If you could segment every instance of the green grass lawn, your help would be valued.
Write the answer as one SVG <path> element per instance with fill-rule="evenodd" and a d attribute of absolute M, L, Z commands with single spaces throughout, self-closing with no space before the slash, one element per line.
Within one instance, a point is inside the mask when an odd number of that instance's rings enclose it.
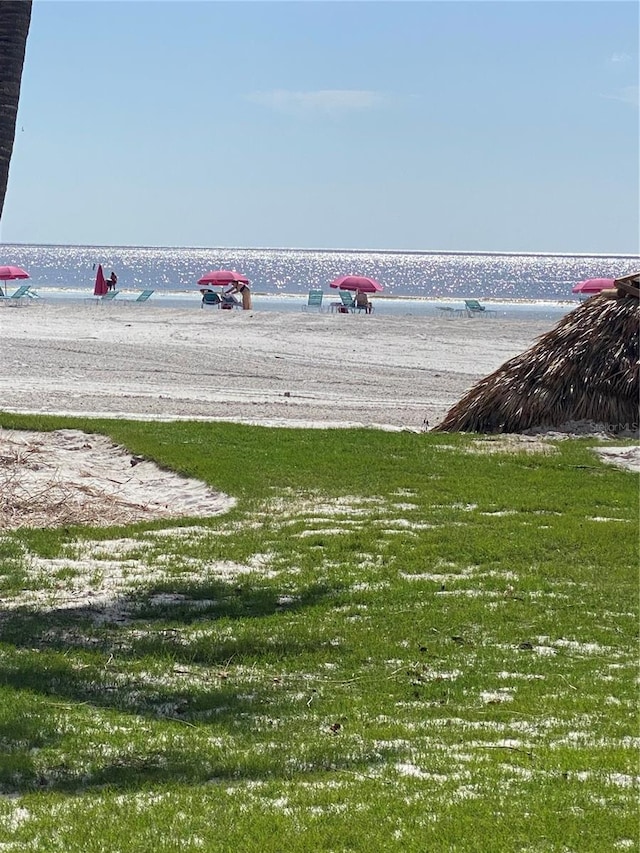
<path fill-rule="evenodd" d="M 227 424 L 103 421 L 1 415 L 2 427 L 28 429 L 77 428 L 104 433 L 130 450 L 236 497 L 238 506 L 224 516 L 106 528 L 20 529 L 0 537 L 0 851 L 300 853 L 308 851 L 534 853 L 638 851 L 638 476 L 599 462 L 588 439 L 549 442 L 547 452 L 513 453 L 497 438 L 363 431 L 270 429 Z"/>

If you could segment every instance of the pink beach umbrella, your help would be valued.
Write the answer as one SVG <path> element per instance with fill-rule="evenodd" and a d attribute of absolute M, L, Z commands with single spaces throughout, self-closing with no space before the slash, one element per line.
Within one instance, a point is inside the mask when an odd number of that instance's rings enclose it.
<path fill-rule="evenodd" d="M 383 286 L 373 279 L 368 277 L 355 275 L 344 275 L 337 278 L 330 283 L 330 287 L 343 290 L 358 291 L 366 293 L 375 293 L 383 290 Z"/>
<path fill-rule="evenodd" d="M 203 276 L 197 282 L 199 286 L 208 285 L 216 285 L 225 286 L 237 282 L 245 284 L 249 284 L 249 279 L 245 276 L 233 270 L 215 270 L 207 273 Z"/>
<path fill-rule="evenodd" d="M 94 288 L 94 296 L 104 296 L 108 291 L 108 286 L 103 273 L 102 265 L 99 263 Z"/>
<path fill-rule="evenodd" d="M 9 280 L 26 279 L 30 277 L 28 273 L 20 267 L 8 265 L 0 266 L 0 280 L 5 282 Z"/>
<path fill-rule="evenodd" d="M 594 278 L 579 282 L 572 289 L 572 293 L 585 294 L 596 294 L 606 289 L 610 289 L 615 287 L 615 280 L 612 278 Z"/>

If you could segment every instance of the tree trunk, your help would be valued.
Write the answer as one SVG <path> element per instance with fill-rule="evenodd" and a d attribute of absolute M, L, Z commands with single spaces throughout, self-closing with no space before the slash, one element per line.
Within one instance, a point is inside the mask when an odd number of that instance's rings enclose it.
<path fill-rule="evenodd" d="M 27 39 L 31 17 L 32 0 L 0 0 L 0 220 L 2 215 L 7 188 L 10 162 L 13 149 L 21 82 Z"/>

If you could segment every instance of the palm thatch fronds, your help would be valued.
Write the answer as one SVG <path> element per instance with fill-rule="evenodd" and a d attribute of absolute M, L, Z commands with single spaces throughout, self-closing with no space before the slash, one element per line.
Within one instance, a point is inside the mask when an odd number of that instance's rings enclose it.
<path fill-rule="evenodd" d="M 476 384 L 447 414 L 435 430 L 446 432 L 518 433 L 529 429 L 557 427 L 572 421 L 588 421 L 601 425 L 609 432 L 637 431 L 640 420 L 639 358 L 638 335 L 640 308 L 638 299 L 628 295 L 623 298 L 609 298 L 603 295 L 592 297 L 564 317 L 553 330 L 540 337 L 534 345 Z"/>

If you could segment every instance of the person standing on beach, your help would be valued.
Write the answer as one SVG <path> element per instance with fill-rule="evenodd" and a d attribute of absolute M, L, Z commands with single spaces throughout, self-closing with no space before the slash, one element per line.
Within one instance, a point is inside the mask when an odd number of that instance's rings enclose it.
<path fill-rule="evenodd" d="M 117 283 L 117 276 L 114 271 L 111 271 L 109 279 L 107 279 L 107 284 L 108 290 L 115 290 Z"/>
<path fill-rule="evenodd" d="M 229 293 L 234 291 L 241 294 L 243 310 L 251 310 L 252 306 L 251 295 L 248 285 L 242 282 L 235 281 L 233 285 L 232 289 L 226 292 Z"/>

